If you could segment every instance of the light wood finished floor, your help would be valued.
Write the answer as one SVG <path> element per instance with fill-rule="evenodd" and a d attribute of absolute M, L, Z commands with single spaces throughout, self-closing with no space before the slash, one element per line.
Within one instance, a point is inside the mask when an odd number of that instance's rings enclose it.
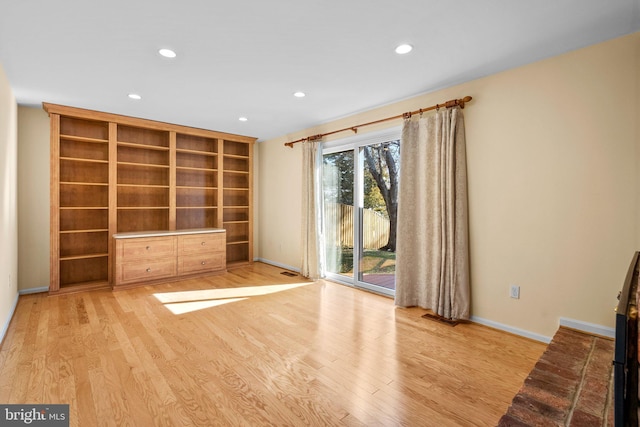
<path fill-rule="evenodd" d="M 424 310 L 395 308 L 391 299 L 325 281 L 312 283 L 279 274 L 283 270 L 256 262 L 253 266 L 229 271 L 225 275 L 115 292 L 105 290 L 55 296 L 40 294 L 22 296 L 0 351 L 0 403 L 69 403 L 71 426 L 180 426 L 184 425 L 221 426 L 401 426 L 496 425 L 546 345 L 474 324 L 464 324 L 452 327 L 421 318 Z"/>

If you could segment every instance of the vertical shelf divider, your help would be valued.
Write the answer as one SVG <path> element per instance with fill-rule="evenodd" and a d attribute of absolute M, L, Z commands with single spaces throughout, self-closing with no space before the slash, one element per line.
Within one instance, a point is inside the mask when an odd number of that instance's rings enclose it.
<path fill-rule="evenodd" d="M 225 205 L 224 200 L 224 140 L 220 138 L 217 141 L 217 169 L 217 183 L 218 183 L 216 192 L 217 204 L 217 213 L 216 223 L 218 228 L 224 228 L 223 218 Z"/>
<path fill-rule="evenodd" d="M 111 236 L 117 233 L 117 181 L 117 123 L 109 122 L 109 129 L 108 155 L 109 163 L 109 196 L 108 219 L 109 252 L 108 273 L 109 283 L 113 282 L 114 250 L 114 246 L 111 242 Z"/>
<path fill-rule="evenodd" d="M 60 166 L 59 162 L 60 150 L 60 114 L 50 114 L 51 135 L 50 142 L 50 225 L 50 286 L 49 290 L 54 292 L 60 290 L 60 267 L 59 263 L 60 243 Z"/>
<path fill-rule="evenodd" d="M 253 262 L 253 204 L 253 155 L 254 143 L 250 143 L 248 146 L 248 183 L 247 181 L 248 189 L 248 257 L 248 262 L 251 263 Z"/>
<path fill-rule="evenodd" d="M 176 188 L 177 178 L 176 165 L 177 161 L 176 146 L 177 136 L 175 131 L 169 131 L 169 167 L 170 165 L 169 174 L 169 230 L 176 230 L 176 212 L 177 208 L 176 197 Z"/>

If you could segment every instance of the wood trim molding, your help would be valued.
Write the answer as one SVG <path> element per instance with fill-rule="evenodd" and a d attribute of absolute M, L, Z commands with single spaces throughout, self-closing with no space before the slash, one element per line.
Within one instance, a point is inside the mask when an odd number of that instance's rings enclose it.
<path fill-rule="evenodd" d="M 54 114 L 111 122 L 116 122 L 121 125 L 142 126 L 147 128 L 165 131 L 174 131 L 178 133 L 185 133 L 210 138 L 218 138 L 250 143 L 254 142 L 258 139 L 253 137 L 191 127 L 146 119 L 127 116 L 117 114 L 79 108 L 48 103 L 43 103 L 43 108 L 49 115 Z"/>

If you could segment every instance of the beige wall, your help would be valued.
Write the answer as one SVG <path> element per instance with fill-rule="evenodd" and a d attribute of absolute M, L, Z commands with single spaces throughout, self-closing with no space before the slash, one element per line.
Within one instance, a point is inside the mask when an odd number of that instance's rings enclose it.
<path fill-rule="evenodd" d="M 17 208 L 17 104 L 3 69 L 0 64 L 0 339 L 3 338 L 18 297 L 17 285 L 18 281 L 18 271 L 17 248 L 18 243 L 17 228 L 18 221 Z"/>
<path fill-rule="evenodd" d="M 49 189 L 49 155 L 50 151 L 49 138 L 49 119 L 47 113 L 41 108 L 18 107 L 18 212 L 19 216 L 18 229 L 19 240 L 18 249 L 18 261 L 19 281 L 18 286 L 21 291 L 42 290 L 49 287 L 49 202 L 50 198 Z"/>
<path fill-rule="evenodd" d="M 474 99 L 465 110 L 467 134 L 472 290 L 472 314 L 477 317 L 544 336 L 553 336 L 561 316 L 612 328 L 617 294 L 633 252 L 640 243 L 638 193 L 640 189 L 639 173 L 640 33 L 628 36 L 363 113 L 358 115 L 261 143 L 259 162 L 260 240 L 258 257 L 275 263 L 300 268 L 300 145 L 292 149 L 282 146 L 285 141 L 402 113 L 470 94 Z M 521 286 L 521 299 L 508 298 L 511 283 Z"/>
<path fill-rule="evenodd" d="M 300 265 L 300 250 L 301 232 L 300 225 L 301 203 L 301 189 L 300 185 L 301 173 L 301 153 L 299 148 L 290 149 L 283 147 L 281 143 L 276 141 L 257 143 L 258 154 L 256 164 L 259 171 L 257 182 L 258 209 L 255 218 L 259 235 L 256 257 L 288 268 L 299 269 Z"/>

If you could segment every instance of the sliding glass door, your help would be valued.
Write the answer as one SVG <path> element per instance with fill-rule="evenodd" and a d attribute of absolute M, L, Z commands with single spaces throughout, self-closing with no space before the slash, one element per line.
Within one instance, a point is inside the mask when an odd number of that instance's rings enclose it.
<path fill-rule="evenodd" d="M 326 266 L 327 277 L 338 281 L 388 295 L 395 295 L 395 233 L 396 225 L 400 142 L 396 135 L 388 132 L 371 141 L 371 137 L 351 141 L 347 144 L 325 148 L 323 155 L 324 231 Z"/>
<path fill-rule="evenodd" d="M 324 223 L 325 259 L 327 272 L 347 278 L 353 278 L 354 268 L 354 190 L 355 177 L 354 168 L 355 160 L 353 150 L 349 150 L 323 155 Z"/>

